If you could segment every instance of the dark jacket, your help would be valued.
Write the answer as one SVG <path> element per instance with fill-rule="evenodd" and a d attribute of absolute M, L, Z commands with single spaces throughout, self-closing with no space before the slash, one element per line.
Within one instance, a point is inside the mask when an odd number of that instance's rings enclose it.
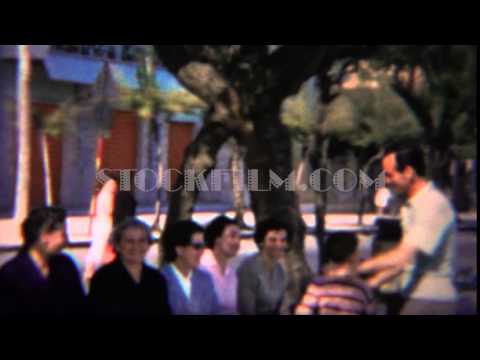
<path fill-rule="evenodd" d="M 28 319 L 35 318 L 63 318 L 82 317 L 85 313 L 86 297 L 77 268 L 71 259 L 63 254 L 55 256 L 49 261 L 50 271 L 49 276 L 45 279 L 27 252 L 22 252 L 5 265 L 0 271 L 0 317 L 13 318 L 11 319 L 24 318 Z"/>
<path fill-rule="evenodd" d="M 93 314 L 97 317 L 118 318 L 145 318 L 158 317 L 171 314 L 168 298 L 167 285 L 163 276 L 156 270 L 144 264 L 140 283 L 136 283 L 120 260 L 117 260 L 112 263 L 105 266 L 98 270 L 92 279 L 89 296 L 89 304 Z"/>

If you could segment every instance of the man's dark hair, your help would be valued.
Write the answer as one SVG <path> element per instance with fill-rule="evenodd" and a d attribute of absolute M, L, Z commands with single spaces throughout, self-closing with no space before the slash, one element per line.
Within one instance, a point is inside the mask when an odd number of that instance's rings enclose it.
<path fill-rule="evenodd" d="M 279 220 L 273 219 L 269 219 L 259 223 L 256 227 L 255 234 L 255 241 L 258 247 L 262 245 L 268 232 L 273 231 L 285 230 L 287 233 L 287 241 L 290 245 L 291 241 L 291 229 L 289 225 L 285 222 Z"/>
<path fill-rule="evenodd" d="M 51 233 L 57 230 L 65 224 L 67 215 L 65 209 L 57 207 L 44 207 L 32 210 L 25 221 L 22 224 L 22 234 L 24 241 L 24 246 L 23 250 L 28 250 L 37 242 L 41 233 L 44 232 Z"/>
<path fill-rule="evenodd" d="M 200 225 L 195 222 L 191 221 L 180 221 L 175 224 L 168 227 L 165 231 L 163 239 L 165 261 L 169 263 L 174 262 L 177 258 L 176 247 L 184 247 L 190 245 L 192 241 L 192 236 L 196 233 L 204 233 L 204 229 Z"/>
<path fill-rule="evenodd" d="M 213 249 L 215 246 L 216 240 L 223 235 L 223 233 L 228 226 L 237 225 L 236 221 L 225 216 L 219 216 L 212 221 L 205 229 L 205 241 L 208 248 Z"/>
<path fill-rule="evenodd" d="M 335 264 L 343 264 L 348 261 L 357 250 L 358 246 L 358 240 L 356 235 L 352 233 L 344 232 L 337 232 L 330 235 L 324 249 L 325 253 L 324 258 L 325 261 Z"/>
<path fill-rule="evenodd" d="M 418 176 L 424 177 L 426 174 L 426 166 L 425 162 L 424 153 L 422 149 L 418 146 L 412 146 L 414 147 L 404 148 L 392 147 L 387 151 L 386 155 L 394 154 L 396 159 L 397 171 L 403 172 L 406 168 L 408 166 L 412 167 L 416 172 Z"/>

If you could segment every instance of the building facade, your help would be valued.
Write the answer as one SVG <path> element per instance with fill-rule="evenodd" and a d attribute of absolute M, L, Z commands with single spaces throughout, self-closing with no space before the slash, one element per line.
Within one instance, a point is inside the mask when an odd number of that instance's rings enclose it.
<path fill-rule="evenodd" d="M 152 143 L 149 122 L 139 120 L 135 111 L 126 104 L 114 104 L 109 111 L 108 135 L 104 140 L 99 154 L 99 140 L 102 136 L 98 124 L 96 110 L 91 101 L 98 91 L 100 78 L 108 77 L 107 96 L 114 96 L 117 85 L 134 89 L 138 87 L 135 57 L 135 45 L 31 45 L 32 60 L 31 99 L 33 120 L 48 116 L 71 103 L 74 111 L 67 113 L 62 133 L 57 136 L 46 136 L 46 146 L 42 147 L 42 131 L 34 125 L 31 135 L 32 157 L 30 167 L 32 174 L 32 183 L 29 191 L 32 207 L 46 204 L 46 174 L 42 154 L 48 153 L 48 170 L 50 174 L 53 203 L 65 207 L 72 213 L 82 214 L 88 212 L 95 186 L 98 155 L 102 169 L 129 169 L 135 171 L 146 169 L 156 172 L 158 168 L 157 159 L 154 155 L 157 144 Z M 13 214 L 17 171 L 16 87 L 17 75 L 17 45 L 0 45 L 0 214 Z M 184 114 L 161 114 L 156 118 L 164 168 L 181 169 L 184 152 L 202 125 L 202 117 Z M 156 79 L 161 90 L 171 91 L 182 90 L 176 78 L 159 66 L 156 70 Z M 135 189 L 135 196 L 140 209 L 153 210 L 157 192 Z"/>

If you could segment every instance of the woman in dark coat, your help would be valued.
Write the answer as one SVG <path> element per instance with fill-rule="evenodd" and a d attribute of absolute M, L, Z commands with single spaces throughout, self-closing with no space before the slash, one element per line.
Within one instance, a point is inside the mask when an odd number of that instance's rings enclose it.
<path fill-rule="evenodd" d="M 22 232 L 24 244 L 19 254 L 0 269 L 0 319 L 5 318 L 13 320 L 25 319 L 29 320 L 83 318 L 85 314 L 85 294 L 77 267 L 70 257 L 61 252 L 68 242 L 66 224 L 66 211 L 61 208 L 46 207 L 33 210 L 22 224 Z"/>
<path fill-rule="evenodd" d="M 145 264 L 145 258 L 151 244 L 150 228 L 141 221 L 134 219 L 126 222 L 115 229 L 112 235 L 113 246 L 118 256 L 114 262 L 99 269 L 93 277 L 90 288 L 89 301 L 93 312 L 97 317 L 120 318 L 145 318 L 158 317 L 171 314 L 168 298 L 167 285 L 163 276 L 156 270 Z"/>

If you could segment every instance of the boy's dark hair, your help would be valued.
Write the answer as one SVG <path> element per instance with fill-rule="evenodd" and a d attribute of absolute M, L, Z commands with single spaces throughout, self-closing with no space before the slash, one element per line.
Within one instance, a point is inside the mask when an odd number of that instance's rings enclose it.
<path fill-rule="evenodd" d="M 57 207 L 45 207 L 32 210 L 28 216 L 22 224 L 22 234 L 24 241 L 24 246 L 23 250 L 28 250 L 37 242 L 41 233 L 45 231 L 51 233 L 57 230 L 64 225 L 67 217 L 67 214 L 65 209 Z"/>
<path fill-rule="evenodd" d="M 233 225 L 237 225 L 236 221 L 225 216 L 219 216 L 212 221 L 205 229 L 205 241 L 208 248 L 213 249 L 215 245 L 217 239 L 222 236 L 223 233 L 227 227 Z"/>
<path fill-rule="evenodd" d="M 272 231 L 276 231 L 283 230 L 287 231 L 287 241 L 289 245 L 291 242 L 291 229 L 289 225 L 285 222 L 275 219 L 269 219 L 259 223 L 256 227 L 255 234 L 254 238 L 257 245 L 258 246 L 262 245 L 268 232 Z"/>
<path fill-rule="evenodd" d="M 354 255 L 357 250 L 358 246 L 358 239 L 356 235 L 352 233 L 344 232 L 337 232 L 328 236 L 328 240 L 326 244 L 324 249 L 325 253 L 324 259 L 327 263 L 329 262 L 335 264 L 342 264 L 346 262 Z"/>
<path fill-rule="evenodd" d="M 424 153 L 422 149 L 418 146 L 414 146 L 407 148 L 391 147 L 386 153 L 386 155 L 394 154 L 396 159 L 397 171 L 403 172 L 406 168 L 408 166 L 412 167 L 416 172 L 418 176 L 424 177 L 426 174 L 426 167 Z"/>
<path fill-rule="evenodd" d="M 164 258 L 167 263 L 174 262 L 177 258 L 176 247 L 184 247 L 190 245 L 192 241 L 192 236 L 196 233 L 204 233 L 204 229 L 200 225 L 193 221 L 180 221 L 166 228 L 163 238 L 164 250 Z"/>

